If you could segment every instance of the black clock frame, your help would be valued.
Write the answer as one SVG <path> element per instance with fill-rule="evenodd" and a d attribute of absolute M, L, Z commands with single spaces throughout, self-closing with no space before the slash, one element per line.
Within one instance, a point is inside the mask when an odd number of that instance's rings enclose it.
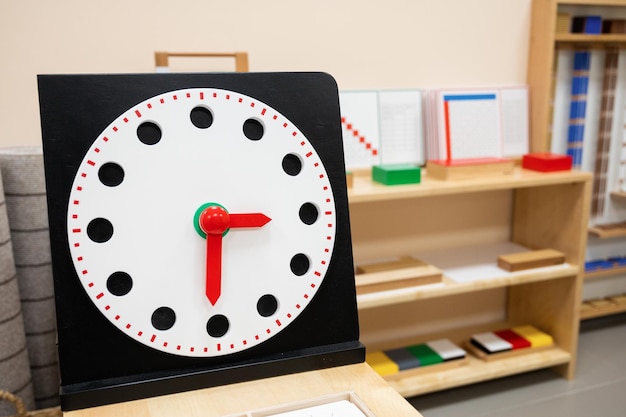
<path fill-rule="evenodd" d="M 153 74 L 65 75 L 39 75 L 38 82 L 58 331 L 58 351 L 61 375 L 61 404 L 64 411 L 279 375 L 362 362 L 365 353 L 359 337 L 352 252 L 337 85 L 328 73 L 304 73 Z M 74 269 L 69 250 L 67 231 L 67 204 L 73 181 L 83 157 L 99 134 L 124 111 L 149 98 L 173 90 L 204 87 L 225 89 L 248 95 L 273 107 L 297 126 L 315 148 L 326 168 L 336 205 L 336 234 L 333 255 L 323 282 L 310 304 L 288 327 L 266 342 L 244 351 L 220 357 L 194 358 L 173 355 L 147 347 L 123 334 L 106 319 L 88 298 Z"/>

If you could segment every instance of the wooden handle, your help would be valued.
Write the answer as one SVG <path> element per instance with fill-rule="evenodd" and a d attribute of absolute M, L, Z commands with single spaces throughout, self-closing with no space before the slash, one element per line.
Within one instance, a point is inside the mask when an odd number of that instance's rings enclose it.
<path fill-rule="evenodd" d="M 159 51 L 155 53 L 155 66 L 165 68 L 169 67 L 169 57 L 206 57 L 210 58 L 215 57 L 233 57 L 235 60 L 235 72 L 249 72 L 248 59 L 248 52 L 216 53 L 202 53 L 170 52 Z"/>

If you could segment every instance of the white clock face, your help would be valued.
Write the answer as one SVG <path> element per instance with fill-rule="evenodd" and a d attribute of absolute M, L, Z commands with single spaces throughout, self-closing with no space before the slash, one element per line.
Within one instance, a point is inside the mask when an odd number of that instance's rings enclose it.
<path fill-rule="evenodd" d="M 235 353 L 257 345 L 282 331 L 307 307 L 323 280 L 333 252 L 336 224 L 335 205 L 329 180 L 321 160 L 304 134 L 279 112 L 252 97 L 221 89 L 197 88 L 172 91 L 149 99 L 124 112 L 98 136 L 79 166 L 68 201 L 67 233 L 73 262 L 78 276 L 90 299 L 108 320 L 128 336 L 149 347 L 176 355 L 206 357 Z"/>

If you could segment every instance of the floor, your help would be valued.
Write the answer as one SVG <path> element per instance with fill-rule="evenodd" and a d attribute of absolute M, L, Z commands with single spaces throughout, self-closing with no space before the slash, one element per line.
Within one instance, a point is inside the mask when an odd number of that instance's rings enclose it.
<path fill-rule="evenodd" d="M 561 378 L 549 370 L 542 370 L 408 399 L 420 412 L 424 417 L 529 417 L 553 417 L 557 416 L 580 417 L 584 416 L 621 417 L 626 416 L 626 313 L 582 322 L 579 343 L 579 354 L 575 380 L 569 381 Z"/>

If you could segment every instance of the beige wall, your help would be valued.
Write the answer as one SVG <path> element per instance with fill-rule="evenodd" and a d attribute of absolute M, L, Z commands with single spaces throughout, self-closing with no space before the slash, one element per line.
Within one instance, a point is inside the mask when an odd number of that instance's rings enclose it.
<path fill-rule="evenodd" d="M 525 83 L 531 0 L 394 0 L 372 1 L 346 0 L 115 0 L 99 1 L 77 0 L 0 0 L 0 51 L 1 55 L 0 100 L 0 146 L 40 145 L 40 138 L 36 78 L 37 73 L 154 72 L 154 51 L 249 51 L 251 71 L 326 71 L 335 76 L 341 89 L 446 86 L 466 86 Z M 181 59 L 172 63 L 175 70 L 222 70 L 230 69 L 229 62 L 202 62 L 203 68 L 197 62 Z"/>

